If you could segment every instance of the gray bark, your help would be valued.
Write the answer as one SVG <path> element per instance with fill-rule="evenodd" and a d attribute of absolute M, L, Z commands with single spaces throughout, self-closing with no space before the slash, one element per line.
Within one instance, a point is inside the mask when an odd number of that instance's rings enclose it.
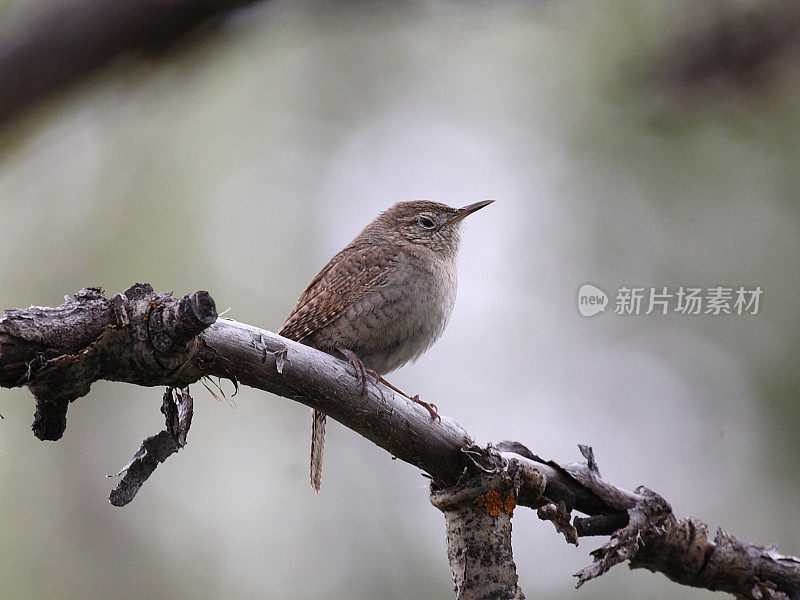
<path fill-rule="evenodd" d="M 444 513 L 446 522 L 447 552 L 454 583 L 454 590 L 458 600 L 475 600 L 486 598 L 501 600 L 521 600 L 526 598 L 518 585 L 518 578 L 511 543 L 512 518 L 520 486 L 524 483 L 532 493 L 540 495 L 544 491 L 546 478 L 537 471 L 522 463 L 512 462 L 503 470 L 476 477 L 464 484 L 431 492 L 431 502 Z"/>

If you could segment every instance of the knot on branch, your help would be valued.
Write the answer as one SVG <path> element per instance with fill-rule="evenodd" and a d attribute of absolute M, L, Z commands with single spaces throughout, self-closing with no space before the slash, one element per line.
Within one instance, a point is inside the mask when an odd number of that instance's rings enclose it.
<path fill-rule="evenodd" d="M 87 394 L 93 382 L 99 379 L 128 382 L 148 386 L 164 385 L 181 388 L 198 379 L 202 375 L 194 360 L 201 346 L 196 337 L 218 318 L 214 303 L 208 292 L 198 291 L 179 299 L 173 298 L 171 292 L 155 293 L 150 284 L 135 284 L 123 293 L 108 299 L 100 288 L 85 288 L 57 307 L 31 307 L 27 309 L 7 311 L 0 321 L 0 385 L 7 387 L 28 385 L 37 400 L 33 431 L 39 439 L 58 440 L 66 428 L 66 413 L 69 402 Z"/>
<path fill-rule="evenodd" d="M 216 321 L 217 315 L 214 302 L 207 291 L 197 291 L 173 302 L 166 301 L 158 302 L 150 300 L 151 309 L 145 318 L 148 339 L 152 345 L 154 358 L 164 370 L 173 370 L 186 360 L 184 354 L 190 349 L 190 345 L 203 330 Z"/>

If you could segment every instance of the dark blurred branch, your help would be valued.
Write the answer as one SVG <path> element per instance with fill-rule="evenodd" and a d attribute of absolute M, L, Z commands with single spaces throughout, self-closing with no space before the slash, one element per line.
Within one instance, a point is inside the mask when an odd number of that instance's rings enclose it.
<path fill-rule="evenodd" d="M 769 0 L 746 5 L 724 2 L 702 5 L 702 9 L 708 11 L 706 18 L 693 18 L 691 22 L 695 29 L 675 40 L 666 54 L 658 61 L 652 72 L 652 77 L 665 88 L 679 90 L 689 88 L 711 80 L 723 80 L 744 88 L 763 77 L 770 63 L 784 59 L 796 64 L 796 50 L 800 44 L 800 3 L 795 0 Z M 699 6 L 686 5 L 688 9 L 701 10 Z"/>
<path fill-rule="evenodd" d="M 199 25 L 207 23 L 255 0 L 58 0 L 53 2 L 35 4 L 34 18 L 9 39 L 0 40 L 0 127 L 4 124 L 12 115 L 108 63 L 115 57 L 125 52 L 163 49 Z"/>
<path fill-rule="evenodd" d="M 483 597 L 479 589 L 496 591 L 499 581 L 508 598 L 520 597 L 510 543 L 510 518 L 516 505 L 536 508 L 540 518 L 551 521 L 568 542 L 576 544 L 581 535 L 611 535 L 611 540 L 593 553 L 594 563 L 579 573 L 579 585 L 621 562 L 659 572 L 682 584 L 729 592 L 739 598 L 800 598 L 800 559 L 779 554 L 777 550 L 742 542 L 719 530 L 714 541 L 708 539 L 707 525 L 691 519 L 677 521 L 665 499 L 642 486 L 631 493 L 601 479 L 591 448 L 580 447 L 587 462 L 563 465 L 539 458 L 518 442 L 504 442 L 483 448 L 474 445 L 466 431 L 450 418 L 432 419 L 426 410 L 382 385 L 369 385 L 367 397 L 347 362 L 267 331 L 226 319 L 218 319 L 212 297 L 201 291 L 176 299 L 169 293 L 155 293 L 148 284 L 137 284 L 109 299 L 97 287 L 83 290 L 60 306 L 9 310 L 0 321 L 0 387 L 28 386 L 38 401 L 33 431 L 41 439 L 58 440 L 65 428 L 68 403 L 88 393 L 92 382 L 101 379 L 181 389 L 177 397 L 170 388 L 163 398 L 166 430 L 144 441 L 111 499 L 116 505 L 128 503 L 159 463 L 185 445 L 192 415 L 192 402 L 186 387 L 204 377 L 217 376 L 278 394 L 325 412 L 395 456 L 425 471 L 432 479 L 432 500 L 445 514 L 448 525 L 448 552 L 461 599 Z M 470 522 L 481 531 L 463 532 Z M 589 516 L 571 518 L 573 509 Z"/>
<path fill-rule="evenodd" d="M 35 4 L 30 21 L 6 39 L 0 39 L 0 128 L 14 115 L 107 64 L 117 56 L 127 53 L 162 51 L 191 31 L 221 18 L 236 9 L 258 0 L 56 0 L 52 2 Z M 709 80 L 722 79 L 745 86 L 763 74 L 767 65 L 777 60 L 793 60 L 794 52 L 800 44 L 800 4 L 795 0 L 770 0 L 742 7 L 734 3 L 722 2 L 704 6 L 706 18 L 693 18 L 696 29 L 678 38 L 650 70 L 650 77 L 668 89 L 686 89 Z"/>

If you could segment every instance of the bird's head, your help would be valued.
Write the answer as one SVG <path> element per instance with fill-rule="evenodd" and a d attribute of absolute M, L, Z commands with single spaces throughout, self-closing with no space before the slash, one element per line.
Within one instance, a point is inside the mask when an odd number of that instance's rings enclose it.
<path fill-rule="evenodd" d="M 461 221 L 470 214 L 492 203 L 491 199 L 471 204 L 461 208 L 454 208 L 441 203 L 422 200 L 397 203 L 379 215 L 372 224 L 380 227 L 388 233 L 388 237 L 400 241 L 423 245 L 438 253 L 455 254 L 460 241 L 459 230 Z"/>

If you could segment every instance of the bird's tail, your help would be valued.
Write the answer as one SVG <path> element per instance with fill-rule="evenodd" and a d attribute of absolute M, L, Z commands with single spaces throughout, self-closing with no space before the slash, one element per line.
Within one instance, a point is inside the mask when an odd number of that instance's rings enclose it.
<path fill-rule="evenodd" d="M 312 433 L 310 463 L 310 483 L 315 492 L 319 493 L 321 485 L 323 453 L 325 440 L 326 416 L 324 413 L 312 409 Z"/>

